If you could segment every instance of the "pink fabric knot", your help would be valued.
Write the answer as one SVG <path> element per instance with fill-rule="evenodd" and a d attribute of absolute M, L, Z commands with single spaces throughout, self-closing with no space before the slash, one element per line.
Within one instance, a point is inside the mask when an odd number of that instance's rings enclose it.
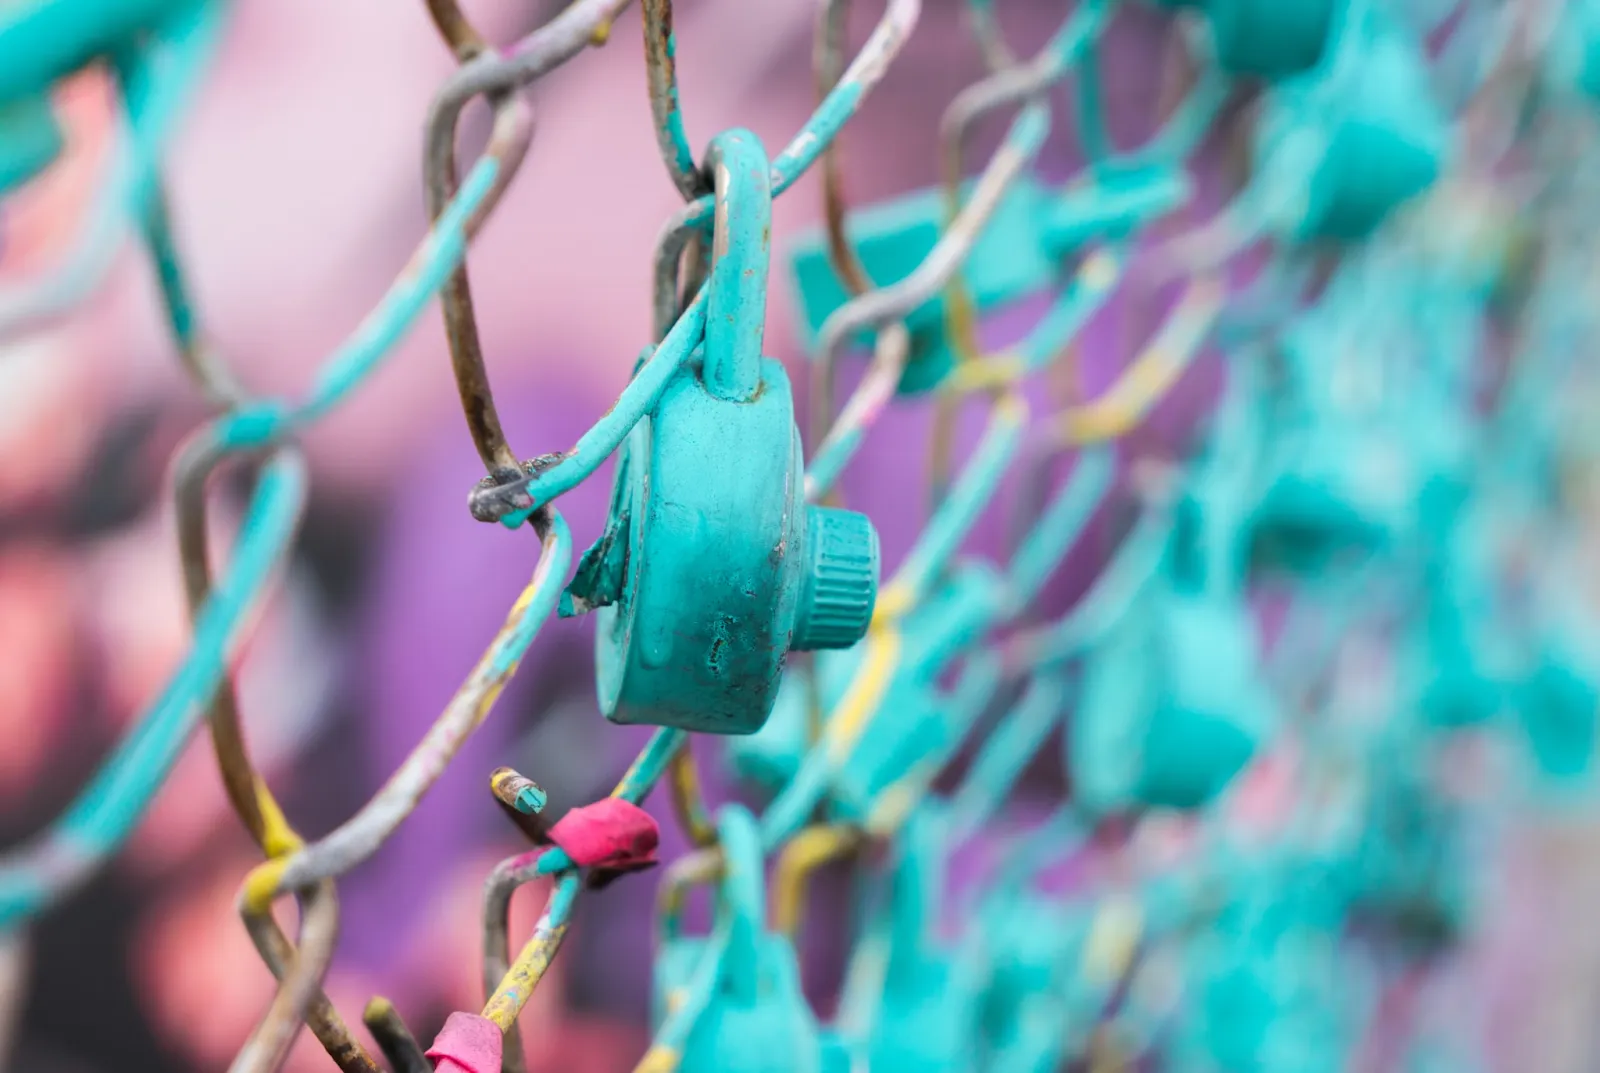
<path fill-rule="evenodd" d="M 659 840 L 659 828 L 654 818 L 641 808 L 623 799 L 607 797 L 595 803 L 570 810 L 548 832 L 549 840 L 567 853 L 577 865 L 592 868 L 591 881 L 596 886 L 603 885 L 618 875 L 654 866 Z"/>
<path fill-rule="evenodd" d="M 493 1022 L 477 1014 L 456 1012 L 450 1015 L 425 1056 L 436 1061 L 436 1073 L 501 1073 L 503 1036 L 499 1027 Z"/>

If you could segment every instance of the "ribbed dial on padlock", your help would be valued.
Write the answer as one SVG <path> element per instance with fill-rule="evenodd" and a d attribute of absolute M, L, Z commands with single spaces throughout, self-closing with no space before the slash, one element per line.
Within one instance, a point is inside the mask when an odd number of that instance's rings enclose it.
<path fill-rule="evenodd" d="M 807 507 L 807 570 L 791 643 L 792 650 L 842 649 L 853 645 L 865 632 L 875 605 L 879 554 L 876 532 L 865 514 L 811 505 Z"/>

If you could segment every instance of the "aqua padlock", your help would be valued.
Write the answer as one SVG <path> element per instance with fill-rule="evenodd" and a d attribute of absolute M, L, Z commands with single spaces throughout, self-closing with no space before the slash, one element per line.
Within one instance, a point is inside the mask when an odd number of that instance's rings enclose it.
<path fill-rule="evenodd" d="M 875 603 L 879 556 L 876 532 L 864 514 L 809 505 L 804 500 L 803 461 L 789 382 L 781 364 L 761 357 L 771 202 L 767 157 L 753 134 L 733 130 L 714 140 L 710 158 L 717 198 L 704 346 L 667 387 L 654 411 L 633 428 L 621 453 L 607 532 L 580 563 L 562 614 L 597 608 L 597 691 L 602 712 L 615 723 L 669 726 L 708 733 L 749 735 L 765 723 L 775 701 L 788 651 L 852 647 L 864 635 Z"/>
<path fill-rule="evenodd" d="M 1428 768 L 1428 737 L 1414 735 L 1411 740 L 1381 739 L 1368 762 L 1361 811 L 1361 824 L 1347 864 L 1352 911 L 1371 919 L 1376 918 L 1398 931 L 1412 948 L 1420 951 L 1437 950 L 1462 932 L 1470 908 L 1468 863 L 1463 854 L 1461 820 L 1418 773 Z"/>
<path fill-rule="evenodd" d="M 1458 407 L 1426 382 L 1399 397 L 1394 391 L 1374 399 L 1344 398 L 1332 388 L 1340 374 L 1354 381 L 1372 369 L 1372 347 L 1345 330 L 1351 321 L 1364 315 L 1364 307 L 1354 300 L 1333 305 L 1326 303 L 1303 317 L 1287 333 L 1283 344 L 1290 381 L 1271 418 L 1274 434 L 1266 484 L 1250 515 L 1257 560 L 1308 576 L 1343 557 L 1363 558 L 1418 534 L 1460 497 L 1470 457 L 1471 431 Z"/>
<path fill-rule="evenodd" d="M 1075 1035 L 1086 1035 L 1098 1011 L 1093 1000 L 1104 997 L 1078 971 L 1089 937 L 1090 917 L 1079 907 L 1055 905 L 1037 895 L 1020 894 L 989 905 L 977 928 L 991 964 L 980 1007 L 979 1026 L 986 1049 L 1004 1069 L 1009 1055 L 1055 1056 L 1048 1068 L 1056 1068 Z M 1033 1013 L 1041 1009 L 1049 1014 L 1042 1018 Z M 1044 1039 L 1035 1038 L 1042 1027 Z"/>
<path fill-rule="evenodd" d="M 73 73 L 144 32 L 162 25 L 167 20 L 213 0 L 32 0 L 28 2 L 0 5 L 0 103 L 43 94 L 57 81 Z"/>
<path fill-rule="evenodd" d="M 675 918 L 669 917 L 656 967 L 653 1017 L 657 1033 L 656 1052 L 675 1052 L 679 1069 L 713 1073 L 845 1073 L 843 1047 L 821 1030 L 801 990 L 797 957 L 789 938 L 766 930 L 764 863 L 755 819 L 743 806 L 731 805 L 719 811 L 717 828 L 724 861 L 716 901 L 714 930 L 710 937 L 682 937 Z"/>
<path fill-rule="evenodd" d="M 1443 168 L 1451 139 L 1449 122 L 1433 98 L 1424 59 L 1418 44 L 1393 25 L 1375 15 L 1345 30 L 1352 40 L 1341 47 L 1338 62 L 1278 86 L 1269 94 L 1258 131 L 1257 158 L 1261 181 L 1284 196 L 1269 199 L 1296 206 L 1292 214 L 1274 224 L 1298 242 L 1320 239 L 1357 240 L 1369 234 L 1398 207 L 1431 186 Z M 1300 5 L 1272 3 L 1283 10 L 1297 10 Z"/>
<path fill-rule="evenodd" d="M 1450 729 L 1484 725 L 1504 712 L 1511 698 L 1511 689 L 1528 665 L 1512 624 L 1505 619 L 1498 595 L 1497 574 L 1503 549 L 1499 506 L 1476 502 L 1447 519 L 1436 560 L 1427 569 L 1428 588 L 1422 613 L 1405 640 L 1407 687 L 1417 696 L 1416 709 L 1427 726 Z"/>
<path fill-rule="evenodd" d="M 900 856 L 890 876 L 887 964 L 877 1023 L 868 1046 L 869 1068 L 887 1073 L 923 1073 L 928 1070 L 960 1073 L 970 1068 L 977 1038 L 983 980 L 980 965 L 938 940 L 936 933 L 946 866 L 945 823 L 936 809 L 913 812 L 899 839 Z"/>
<path fill-rule="evenodd" d="M 1597 667 L 1592 653 L 1580 655 L 1563 646 L 1552 646 L 1533 673 L 1517 685 L 1513 694 L 1514 709 L 1520 718 L 1532 759 L 1539 773 L 1554 780 L 1576 780 L 1593 773 L 1597 746 L 1597 720 L 1600 716 L 1600 688 L 1597 684 Z"/>
<path fill-rule="evenodd" d="M 1493 650 L 1485 651 L 1485 644 L 1493 645 L 1494 637 L 1484 637 L 1486 624 L 1473 622 L 1459 607 L 1443 606 L 1430 609 L 1411 637 L 1406 652 L 1409 672 L 1415 679 L 1419 713 L 1430 725 L 1451 730 L 1486 725 L 1507 707 L 1513 682 L 1493 662 Z"/>
<path fill-rule="evenodd" d="M 993 310 L 1047 288 L 1056 269 L 1039 240 L 1039 220 L 1044 196 L 1037 184 L 1024 175 L 1011 186 L 975 243 L 962 274 L 978 312 Z M 932 187 L 853 214 L 845 227 L 862 266 L 876 286 L 887 286 L 903 280 L 919 267 L 936 245 L 945 222 L 947 207 L 943 191 Z M 824 322 L 851 297 L 831 266 L 826 235 L 819 230 L 802 235 L 790 256 L 792 277 L 797 293 L 805 346 L 813 350 Z M 940 294 L 910 312 L 905 320 L 913 345 L 900 385 L 901 393 L 911 394 L 933 389 L 954 365 L 955 357 L 945 329 L 944 298 Z M 870 344 L 870 335 L 858 341 Z"/>
<path fill-rule="evenodd" d="M 1199 6 L 1204 9 L 1219 65 L 1229 73 L 1279 79 L 1311 69 L 1324 58 L 1346 0 L 1202 0 L 1196 5 L 1175 3 L 1168 6 Z"/>
<path fill-rule="evenodd" d="M 40 95 L 23 97 L 0 105 L 0 195 L 27 182 L 51 164 L 61 152 L 63 145 L 62 131 L 52 111 L 47 97 Z"/>
<path fill-rule="evenodd" d="M 1153 592 L 1129 616 L 1086 665 L 1081 702 L 1066 742 L 1075 795 L 1092 813 L 1109 813 L 1137 807 L 1195 809 L 1213 800 L 1252 757 L 1270 725 L 1271 710 L 1258 678 L 1254 635 L 1243 609 L 1169 592 Z"/>
<path fill-rule="evenodd" d="M 1242 371 L 1221 411 L 1211 460 L 1180 504 L 1166 572 L 1085 664 L 1080 705 L 1065 741 L 1075 797 L 1090 813 L 1102 814 L 1140 807 L 1195 809 L 1214 800 L 1252 757 L 1272 726 L 1272 702 L 1260 678 L 1256 625 L 1242 594 L 1240 509 L 1252 471 L 1251 377 Z"/>
<path fill-rule="evenodd" d="M 1333 964 L 1333 938 L 1341 921 L 1339 900 L 1326 897 L 1326 888 L 1317 871 L 1294 867 L 1285 871 L 1252 863 L 1246 874 L 1238 876 L 1236 892 L 1213 925 L 1202 934 L 1189 953 L 1193 1002 L 1187 1044 L 1210 1060 L 1202 1067 L 1269 1073 L 1332 1073 L 1343 1068 L 1346 1057 L 1335 1011 L 1341 1008 L 1332 991 L 1342 981 Z"/>
<path fill-rule="evenodd" d="M 1531 666 L 1511 689 L 1511 705 L 1517 714 L 1536 773 L 1563 789 L 1579 788 L 1593 772 L 1600 743 L 1600 627 L 1580 590 L 1565 580 L 1573 572 L 1564 560 L 1553 557 L 1545 562 L 1541 621 L 1529 639 Z"/>

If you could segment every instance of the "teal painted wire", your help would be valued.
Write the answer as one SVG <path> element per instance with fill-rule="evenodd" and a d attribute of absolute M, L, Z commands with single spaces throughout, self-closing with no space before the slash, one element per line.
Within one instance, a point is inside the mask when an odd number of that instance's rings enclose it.
<path fill-rule="evenodd" d="M 522 524 L 539 507 L 573 488 L 596 471 L 659 400 L 669 383 L 704 336 L 707 307 L 706 290 L 702 290 L 684 311 L 665 338 L 620 395 L 615 406 L 581 437 L 576 445 L 552 465 L 531 476 L 526 486 L 534 505 L 504 516 L 501 523 L 512 529 Z"/>
<path fill-rule="evenodd" d="M 834 757 L 826 747 L 816 747 L 806 753 L 796 774 L 758 818 L 762 845 L 770 852 L 802 829 L 825 798 L 839 769 L 854 751 L 849 749 L 842 757 Z M 991 700 L 1002 679 L 1000 661 L 991 653 L 980 650 L 970 658 L 954 688 L 944 700 L 945 716 L 950 727 L 969 729 Z M 960 733 L 951 735 L 942 755 L 934 754 L 927 758 L 926 781 L 931 781 L 944 761 L 960 746 Z"/>
<path fill-rule="evenodd" d="M 906 586 L 907 594 L 919 599 L 942 572 L 997 490 L 1004 474 L 1021 444 L 1025 415 L 1002 408 L 997 410 L 983 438 L 947 496 L 922 532 L 897 575 L 896 582 Z"/>
<path fill-rule="evenodd" d="M 158 163 L 183 110 L 215 49 L 220 30 L 220 4 L 194 4 L 147 47 L 134 67 L 141 73 L 129 81 L 127 126 L 118 124 L 110 171 L 89 209 L 88 221 L 74 240 L 63 262 L 42 279 L 0 290 L 0 340 L 13 338 L 66 311 L 93 291 L 111 270 L 121 241 L 144 212 L 155 187 Z M 157 64 L 149 52 L 159 46 L 166 50 Z"/>
<path fill-rule="evenodd" d="M 1080 275 L 1072 280 L 1016 350 L 1025 370 L 1030 373 L 1041 369 L 1057 357 L 1116 290 L 1128 263 L 1126 250 L 1120 247 L 1110 247 L 1098 255 L 1108 259 L 1109 272 L 1106 278 L 1085 279 Z"/>
<path fill-rule="evenodd" d="M 921 9 L 921 0 L 889 0 L 888 10 L 861 51 L 793 139 L 772 161 L 772 193 L 774 197 L 783 193 L 809 169 L 859 108 L 867 90 L 881 77 L 883 67 L 915 24 Z M 685 221 L 696 226 L 709 225 L 714 214 L 714 198 L 708 194 L 695 201 Z"/>
<path fill-rule="evenodd" d="M 807 466 L 808 483 L 821 490 L 818 495 L 833 488 L 842 475 L 845 468 L 858 452 L 865 437 L 865 428 L 847 429 L 837 436 L 830 435 L 827 441 Z"/>
<path fill-rule="evenodd" d="M 1106 128 L 1105 110 L 1100 85 L 1100 68 L 1097 43 L 1089 42 L 1078 59 L 1075 92 L 1078 140 L 1092 169 L 1106 165 L 1112 159 L 1114 148 Z"/>
<path fill-rule="evenodd" d="M 1116 158 L 1114 163 L 1120 167 L 1132 169 L 1165 165 L 1184 159 L 1192 154 L 1206 135 L 1232 92 L 1233 83 L 1230 77 L 1219 68 L 1208 67 L 1201 75 L 1193 88 L 1147 145 Z"/>
<path fill-rule="evenodd" d="M 1080 536 L 1097 508 L 1114 486 L 1116 467 L 1111 449 L 1100 447 L 1082 452 L 1065 485 L 1031 529 L 1014 554 L 1008 575 L 1008 592 L 1014 604 L 1025 604 L 1048 579 Z"/>
<path fill-rule="evenodd" d="M 1141 519 L 1106 569 L 1098 577 L 1086 596 L 1063 618 L 1043 632 L 1030 649 L 1031 662 L 1039 669 L 1045 669 L 1077 656 L 1119 622 L 1154 578 L 1165 560 L 1173 529 L 1173 519 L 1169 511 L 1151 508 Z"/>
<path fill-rule="evenodd" d="M 805 754 L 800 767 L 791 781 L 765 810 L 760 818 L 762 844 L 770 852 L 791 837 L 804 826 L 817 806 L 824 798 L 833 774 L 833 762 L 824 748 L 812 748 Z"/>
<path fill-rule="evenodd" d="M 639 755 L 621 780 L 613 795 L 638 805 L 659 781 L 673 758 L 688 740 L 687 732 L 668 728 L 661 728 L 654 734 L 644 750 Z"/>
<path fill-rule="evenodd" d="M 925 750 L 908 772 L 888 785 L 869 804 L 868 827 L 873 833 L 894 832 L 903 824 L 908 813 L 881 808 L 892 791 L 909 788 L 914 799 L 920 799 L 980 725 L 980 717 L 987 710 L 1004 679 L 1002 661 L 991 651 L 979 648 L 967 660 L 961 671 L 961 677 L 942 704 L 945 736 L 941 744 Z"/>
<path fill-rule="evenodd" d="M 1016 176 L 1039 152 L 1049 131 L 1049 109 L 1035 101 L 1018 113 L 969 198 L 919 267 L 903 280 L 853 300 L 833 312 L 821 328 L 819 347 L 829 354 L 862 327 L 883 327 L 933 296 L 949 282 L 971 250 L 976 235 Z M 865 422 L 857 420 L 852 423 L 837 422 L 815 451 L 807 467 L 806 482 L 810 498 L 825 496 L 858 450 L 865 436 Z"/>
<path fill-rule="evenodd" d="M 659 728 L 625 773 L 612 795 L 637 805 L 641 803 L 663 776 L 672 760 L 687 740 L 687 732 L 672 728 Z M 567 871 L 574 867 L 574 863 L 564 850 L 552 846 L 540 859 L 536 869 L 539 874 L 549 875 Z"/>
<path fill-rule="evenodd" d="M 1068 685 L 1060 675 L 1045 674 L 1036 677 L 1016 705 L 987 736 L 950 804 L 952 842 L 960 842 L 984 826 L 1000 807 L 1013 786 L 1061 719 L 1067 707 Z"/>
<path fill-rule="evenodd" d="M 316 419 L 341 402 L 374 371 L 399 342 L 465 255 L 467 224 L 493 188 L 500 166 L 494 158 L 484 158 L 476 164 L 434 227 L 415 252 L 407 268 L 347 340 L 324 363 L 305 402 L 266 401 L 251 404 L 219 420 L 218 440 L 227 451 L 255 449 L 282 436 L 295 426 Z"/>
<path fill-rule="evenodd" d="M 239 632 L 258 605 L 268 579 L 288 551 L 306 494 L 305 464 L 295 455 L 283 452 L 267 464 L 247 512 L 234 557 L 196 620 L 193 643 L 181 666 L 117 750 L 52 831 L 30 845 L 0 858 L 0 928 L 13 927 L 39 912 L 93 870 L 126 839 L 185 747 L 227 670 L 230 653 L 239 640 Z"/>

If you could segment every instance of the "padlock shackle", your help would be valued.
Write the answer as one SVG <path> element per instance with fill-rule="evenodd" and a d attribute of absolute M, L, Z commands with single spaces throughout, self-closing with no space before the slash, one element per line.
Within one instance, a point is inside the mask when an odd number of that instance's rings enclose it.
<path fill-rule="evenodd" d="M 1007 393 L 996 402 L 981 441 L 883 593 L 883 605 L 893 613 L 922 599 L 936 579 L 944 574 L 952 558 L 1000 488 L 1023 443 L 1023 435 L 1030 409 L 1021 393 Z"/>
<path fill-rule="evenodd" d="M 1009 617 L 1019 614 L 1060 567 L 1108 496 L 1114 490 L 1117 465 L 1113 451 L 1103 444 L 1080 451 L 1068 478 L 1034 522 L 1013 553 L 1006 578 Z M 1053 455 L 1040 461 L 1055 461 Z"/>
<path fill-rule="evenodd" d="M 718 844 L 678 860 L 695 862 L 670 873 L 660 895 L 663 940 L 670 941 L 680 938 L 680 919 L 687 888 L 716 876 L 717 892 L 713 930 L 686 986 L 682 989 L 652 1041 L 651 1054 L 679 1056 L 702 1014 L 718 994 L 727 994 L 742 1003 L 752 1003 L 760 994 L 761 944 L 765 911 L 764 855 L 755 818 L 743 805 L 731 804 L 720 809 L 717 818 Z"/>
<path fill-rule="evenodd" d="M 731 804 L 720 809 L 717 818 L 718 843 L 677 860 L 669 869 L 658 894 L 659 925 L 664 943 L 682 938 L 682 916 L 690 887 L 716 882 L 716 922 L 713 928 L 713 948 L 707 955 L 720 963 L 722 968 L 736 973 L 753 973 L 757 960 L 759 938 L 764 929 L 766 900 L 765 858 L 757 822 L 745 807 Z"/>
<path fill-rule="evenodd" d="M 759 990 L 760 956 L 766 909 L 765 860 L 757 820 L 744 805 L 730 804 L 719 810 L 717 825 L 724 863 L 717 908 L 726 929 L 727 941 L 722 953 L 722 981 L 733 994 L 754 997 Z"/>
<path fill-rule="evenodd" d="M 898 838 L 899 854 L 890 874 L 889 928 L 890 954 L 889 971 L 892 976 L 899 972 L 918 973 L 925 953 L 932 947 L 944 905 L 944 890 L 949 852 L 946 842 L 948 827 L 939 811 L 922 809 L 911 813 Z"/>
<path fill-rule="evenodd" d="M 1199 508 L 1197 577 L 1177 580 L 1185 590 L 1196 589 L 1209 599 L 1242 600 L 1246 519 L 1258 496 L 1262 411 L 1267 399 L 1260 389 L 1258 355 L 1249 346 L 1229 359 L 1223 395 L 1214 423 L 1213 446 L 1192 494 Z"/>
<path fill-rule="evenodd" d="M 702 378 L 705 388 L 714 398 L 745 403 L 756 397 L 761 387 L 761 366 L 770 260 L 772 201 L 770 161 L 759 139 L 747 130 L 734 129 L 713 138 L 705 164 L 712 177 L 715 194 Z"/>
<path fill-rule="evenodd" d="M 1151 503 L 1083 597 L 1059 620 L 1042 628 L 1028 646 L 1027 658 L 1037 672 L 1076 658 L 1099 642 L 1132 611 L 1162 570 L 1171 553 L 1175 524 L 1175 509 L 1166 503 Z"/>

